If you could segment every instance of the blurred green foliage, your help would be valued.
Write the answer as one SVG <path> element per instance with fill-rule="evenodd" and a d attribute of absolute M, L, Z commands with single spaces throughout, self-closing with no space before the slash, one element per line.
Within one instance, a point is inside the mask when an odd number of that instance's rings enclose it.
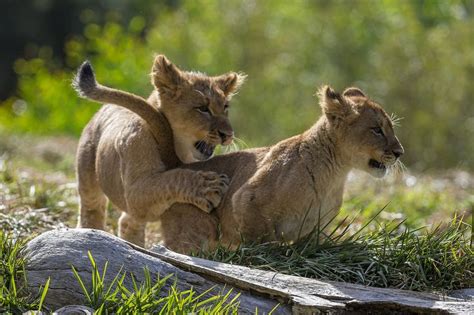
<path fill-rule="evenodd" d="M 307 129 L 320 113 L 313 95 L 318 85 L 328 83 L 338 89 L 353 85 L 359 86 L 388 110 L 404 118 L 397 132 L 406 150 L 405 163 L 418 169 L 460 167 L 474 170 L 474 85 L 474 2 L 469 0 L 400 1 L 396 0 L 367 1 L 249 1 L 232 0 L 212 1 L 181 1 L 172 6 L 152 6 L 156 18 L 149 24 L 139 13 L 126 24 L 112 15 L 105 24 L 85 23 L 83 36 L 72 36 L 65 46 L 66 65 L 59 65 L 46 48 L 39 49 L 38 58 L 27 60 L 19 59 L 14 66 L 19 78 L 18 94 L 0 106 L 0 130 L 45 134 L 64 133 L 78 135 L 98 106 L 78 98 L 70 87 L 73 70 L 86 58 L 91 60 L 102 83 L 146 96 L 151 90 L 148 76 L 154 53 L 163 53 L 182 68 L 204 71 L 212 75 L 234 70 L 249 74 L 247 82 L 233 102 L 231 116 L 237 135 L 251 145 L 266 145 Z"/>

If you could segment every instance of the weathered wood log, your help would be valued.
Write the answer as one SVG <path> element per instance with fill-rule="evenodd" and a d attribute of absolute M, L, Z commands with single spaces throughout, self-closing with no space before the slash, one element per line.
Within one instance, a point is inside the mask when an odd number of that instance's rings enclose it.
<path fill-rule="evenodd" d="M 104 232 L 86 229 L 72 229 L 47 232 L 29 242 L 26 249 L 28 286 L 33 293 L 50 277 L 51 282 L 46 305 L 53 309 L 70 304 L 81 304 L 84 298 L 70 267 L 74 265 L 84 279 L 90 279 L 91 268 L 87 255 L 89 249 L 100 268 L 109 260 L 106 279 L 109 283 L 121 268 L 128 272 L 132 272 L 138 281 L 143 280 L 143 267 L 147 267 L 151 273 L 163 276 L 170 274 L 176 275 L 179 289 L 187 289 L 192 286 L 199 294 L 215 286 L 211 294 L 232 288 L 234 294 L 240 293 L 240 313 L 253 313 L 256 307 L 262 312 L 267 312 L 280 302 L 277 314 L 310 314 L 323 313 L 338 314 L 389 311 L 397 313 L 419 313 L 464 314 L 474 313 L 474 304 L 468 295 L 458 298 L 402 290 L 375 288 L 345 283 L 321 281 L 210 261 L 178 254 L 159 246 L 150 251 L 143 249 Z M 124 285 L 131 287 L 131 282 Z"/>
<path fill-rule="evenodd" d="M 52 310 L 68 305 L 84 303 L 85 298 L 79 285 L 73 274 L 71 266 L 74 266 L 89 289 L 91 284 L 91 266 L 88 256 L 89 250 L 101 272 L 107 260 L 106 287 L 110 284 L 117 273 L 122 270 L 133 274 L 137 282 L 142 282 L 144 278 L 144 268 L 147 267 L 151 275 L 160 275 L 161 278 L 171 274 L 175 275 L 178 280 L 177 287 L 181 290 L 186 290 L 193 287 L 199 294 L 209 290 L 208 297 L 222 292 L 226 293 L 232 287 L 219 284 L 192 273 L 180 269 L 159 259 L 152 253 L 128 243 L 117 237 L 102 231 L 87 229 L 68 229 L 45 232 L 32 240 L 25 247 L 25 255 L 27 262 L 25 269 L 29 291 L 33 294 L 37 293 L 39 288 L 50 278 L 51 280 L 45 305 Z M 241 293 L 239 300 L 242 313 L 254 313 L 256 306 L 260 310 L 268 312 L 279 302 L 274 299 L 263 297 L 255 297 L 247 292 L 233 289 L 231 296 Z M 125 287 L 132 290 L 133 286 L 131 278 L 127 277 L 124 282 Z M 174 281 L 170 280 L 163 290 L 165 295 Z M 285 312 L 290 313 L 288 306 Z"/>
<path fill-rule="evenodd" d="M 417 313 L 474 314 L 474 304 L 472 300 L 474 292 L 470 289 L 457 291 L 455 296 L 443 296 L 435 294 L 394 289 L 377 288 L 340 282 L 324 281 L 253 269 L 241 266 L 230 265 L 179 254 L 171 251 L 162 246 L 156 246 L 151 250 L 157 253 L 161 259 L 181 268 L 214 280 L 230 284 L 235 287 L 273 295 L 292 301 L 293 309 L 312 311 L 319 309 L 340 309 L 341 304 L 344 310 L 359 312 L 382 310 L 390 310 L 405 313 Z"/>

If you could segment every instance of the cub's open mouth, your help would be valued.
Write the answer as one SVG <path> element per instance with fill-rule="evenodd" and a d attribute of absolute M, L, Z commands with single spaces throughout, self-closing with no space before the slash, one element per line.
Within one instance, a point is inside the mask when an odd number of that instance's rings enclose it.
<path fill-rule="evenodd" d="M 194 146 L 205 158 L 206 159 L 210 158 L 214 152 L 215 146 L 205 142 L 206 141 L 199 141 L 195 143 Z"/>
<path fill-rule="evenodd" d="M 384 164 L 373 159 L 370 159 L 368 164 L 369 164 L 370 167 L 382 170 L 385 170 L 386 168 L 386 166 Z"/>

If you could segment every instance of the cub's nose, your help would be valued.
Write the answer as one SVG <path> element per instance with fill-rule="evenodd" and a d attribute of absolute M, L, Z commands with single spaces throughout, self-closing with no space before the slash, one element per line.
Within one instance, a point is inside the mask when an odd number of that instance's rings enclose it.
<path fill-rule="evenodd" d="M 231 143 L 234 135 L 232 131 L 230 132 L 222 131 L 218 131 L 219 136 L 221 139 L 223 145 L 227 145 Z"/>
<path fill-rule="evenodd" d="M 403 148 L 399 148 L 392 151 L 392 152 L 395 157 L 398 158 L 404 154 L 404 150 Z"/>

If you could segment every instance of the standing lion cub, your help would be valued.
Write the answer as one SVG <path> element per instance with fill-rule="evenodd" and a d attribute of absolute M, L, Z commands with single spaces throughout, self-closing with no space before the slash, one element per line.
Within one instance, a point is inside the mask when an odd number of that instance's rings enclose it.
<path fill-rule="evenodd" d="M 204 212 L 209 212 L 219 205 L 227 189 L 229 180 L 226 175 L 210 171 L 198 171 L 175 168 L 181 164 L 209 159 L 218 144 L 226 145 L 232 142 L 233 130 L 228 119 L 229 101 L 244 81 L 244 76 L 233 72 L 214 77 L 195 72 L 181 71 L 164 56 L 158 55 L 154 62 L 151 75 L 153 84 L 156 88 L 147 100 L 137 96 L 97 84 L 91 65 L 86 61 L 80 68 L 73 85 L 82 97 L 105 103 L 120 104 L 124 108 L 105 104 L 86 126 L 80 139 L 77 155 L 77 174 L 80 205 L 79 227 L 105 229 L 105 222 L 107 197 L 122 213 L 119 222 L 119 236 L 138 245 L 143 245 L 146 222 L 157 220 L 173 203 L 189 203 Z"/>

